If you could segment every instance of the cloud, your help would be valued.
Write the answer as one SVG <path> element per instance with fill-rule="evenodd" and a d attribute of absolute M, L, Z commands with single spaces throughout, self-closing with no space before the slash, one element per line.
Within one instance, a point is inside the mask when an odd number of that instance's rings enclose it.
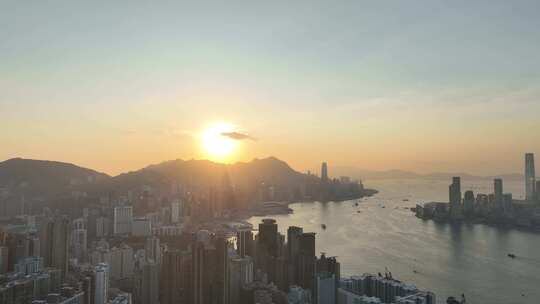
<path fill-rule="evenodd" d="M 232 132 L 223 132 L 222 131 L 221 136 L 227 137 L 231 139 L 238 140 L 251 140 L 256 141 L 257 139 L 253 137 L 248 134 L 234 131 Z"/>

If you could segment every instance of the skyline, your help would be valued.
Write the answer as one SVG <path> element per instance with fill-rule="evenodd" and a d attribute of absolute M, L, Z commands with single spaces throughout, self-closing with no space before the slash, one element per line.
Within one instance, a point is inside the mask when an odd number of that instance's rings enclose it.
<path fill-rule="evenodd" d="M 63 1 L 60 6 L 41 3 L 2 3 L 0 17 L 5 26 L 0 27 L 0 56 L 5 59 L 0 67 L 0 113 L 1 141 L 0 160 L 16 157 L 65 161 L 112 174 L 133 170 L 169 159 L 207 158 L 197 136 L 209 124 L 223 121 L 234 125 L 236 131 L 248 134 L 257 140 L 234 140 L 239 146 L 228 163 L 275 155 L 300 171 L 316 168 L 323 159 L 333 166 L 350 166 L 368 170 L 402 169 L 417 172 L 464 172 L 481 175 L 522 172 L 524 152 L 540 153 L 539 128 L 540 92 L 540 42 L 536 30 L 540 25 L 540 4 L 535 1 L 506 2 L 502 1 L 457 2 L 377 3 L 344 1 L 338 6 L 322 2 L 268 3 L 237 2 L 220 5 L 165 3 L 158 7 L 143 2 L 111 3 L 101 6 Z"/>

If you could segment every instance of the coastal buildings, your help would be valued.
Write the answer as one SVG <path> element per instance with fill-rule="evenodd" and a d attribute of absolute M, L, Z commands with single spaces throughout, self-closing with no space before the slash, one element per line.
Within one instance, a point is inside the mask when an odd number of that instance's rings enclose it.
<path fill-rule="evenodd" d="M 339 298 L 338 303 L 407 303 L 411 303 L 402 299 L 412 296 L 416 298 L 414 303 L 432 304 L 436 304 L 436 297 L 432 292 L 421 291 L 415 286 L 411 284 L 407 284 L 393 278 L 389 272 L 384 275 L 380 274 L 377 275 L 368 273 L 358 276 L 352 276 L 348 278 L 341 279 L 340 284 Z"/>

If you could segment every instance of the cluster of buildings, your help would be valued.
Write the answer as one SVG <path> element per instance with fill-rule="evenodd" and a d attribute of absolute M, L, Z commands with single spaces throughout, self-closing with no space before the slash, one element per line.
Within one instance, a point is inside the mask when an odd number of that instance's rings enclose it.
<path fill-rule="evenodd" d="M 476 194 L 470 189 L 462 193 L 461 182 L 461 177 L 453 177 L 451 185 L 449 187 L 449 203 L 437 202 L 433 202 L 422 205 L 417 205 L 415 210 L 417 217 L 428 219 L 443 220 L 471 220 L 499 224 L 509 224 L 518 226 L 531 228 L 540 227 L 540 181 L 536 181 L 534 163 L 534 155 L 528 152 L 525 156 L 525 200 L 520 200 L 514 199 L 512 193 L 504 193 L 503 180 L 499 178 L 493 179 L 493 193 L 487 194 L 480 193 Z"/>
<path fill-rule="evenodd" d="M 25 218 L 26 223 L 3 225 L 0 237 L 0 304 L 176 304 L 180 303 L 199 304 L 320 304 L 377 303 L 434 303 L 434 295 L 393 279 L 390 275 L 366 275 L 342 279 L 340 265 L 335 257 L 329 257 L 323 253 L 317 256 L 315 250 L 316 233 L 306 232 L 300 227 L 288 227 L 286 235 L 282 235 L 275 220 L 265 218 L 258 226 L 257 234 L 248 223 L 238 223 L 227 228 L 211 230 L 202 229 L 184 230 L 178 235 L 160 235 L 156 229 L 146 237 L 126 234 L 124 218 L 130 214 L 123 209 L 113 213 L 119 217 L 110 234 L 87 239 L 88 217 L 71 220 L 64 216 L 52 215 Z"/>
<path fill-rule="evenodd" d="M 380 274 L 364 274 L 360 276 L 353 276 L 341 279 L 340 284 L 340 288 L 338 291 L 338 303 L 351 304 L 380 304 L 385 303 L 408 304 L 436 304 L 436 297 L 432 292 L 426 291 L 421 291 L 415 286 L 411 284 L 407 284 L 393 278 L 391 273 L 387 271 L 384 275 Z"/>
<path fill-rule="evenodd" d="M 0 211 L 0 303 L 7 304 L 307 304 L 364 303 L 356 301 L 356 297 L 380 298 L 381 303 L 395 303 L 402 296 L 410 296 L 412 292 L 400 292 L 387 296 L 345 288 L 341 280 L 339 263 L 335 257 L 316 255 L 315 233 L 306 232 L 300 227 L 289 227 L 285 236 L 280 233 L 274 219 L 264 219 L 255 231 L 249 223 L 232 221 L 235 210 L 239 209 L 241 192 L 235 190 L 227 177 L 220 184 L 203 190 L 192 185 L 174 185 L 168 190 L 146 186 L 118 195 L 111 193 L 93 200 L 85 194 L 77 193 L 75 200 L 67 200 L 61 204 L 73 204 L 74 208 L 46 207 L 38 212 L 24 207 Z M 320 178 L 309 174 L 304 189 L 300 193 L 301 197 L 331 199 L 359 196 L 364 189 L 361 183 L 346 177 L 329 179 L 327 165 L 323 162 Z M 254 196 L 264 200 L 280 199 L 288 192 L 273 185 L 260 184 Z M 10 201 L 3 200 L 5 206 L 15 205 Z M 343 293 L 351 293 L 351 297 L 344 297 Z"/>

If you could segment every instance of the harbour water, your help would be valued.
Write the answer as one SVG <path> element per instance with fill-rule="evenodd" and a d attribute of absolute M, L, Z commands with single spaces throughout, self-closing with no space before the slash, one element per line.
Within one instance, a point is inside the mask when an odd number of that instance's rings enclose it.
<path fill-rule="evenodd" d="M 376 180 L 364 182 L 366 186 L 379 190 L 378 195 L 362 200 L 356 207 L 354 201 L 319 203 L 295 203 L 290 205 L 294 212 L 288 215 L 270 216 L 277 220 L 281 232 L 286 234 L 287 226 L 302 226 L 306 232 L 317 232 L 316 250 L 339 258 L 343 276 L 372 272 L 384 272 L 386 266 L 392 272 L 393 276 L 408 283 L 413 283 L 422 289 L 430 290 L 436 293 L 438 303 L 444 303 L 448 296 L 459 296 L 464 292 L 468 303 L 508 304 L 517 303 L 540 303 L 540 233 L 475 224 L 450 224 L 419 220 L 408 208 L 428 201 L 448 201 L 448 181 L 436 180 Z M 471 189 L 481 193 L 492 193 L 492 182 L 484 180 L 462 180 L 462 191 Z M 523 182 L 505 182 L 505 192 L 513 192 L 515 199 L 523 196 Z M 263 217 L 253 217 L 248 220 L 256 227 Z M 516 254 L 515 260 L 508 257 L 509 253 Z M 321 228 L 322 223 L 326 225 L 326 229 Z"/>

